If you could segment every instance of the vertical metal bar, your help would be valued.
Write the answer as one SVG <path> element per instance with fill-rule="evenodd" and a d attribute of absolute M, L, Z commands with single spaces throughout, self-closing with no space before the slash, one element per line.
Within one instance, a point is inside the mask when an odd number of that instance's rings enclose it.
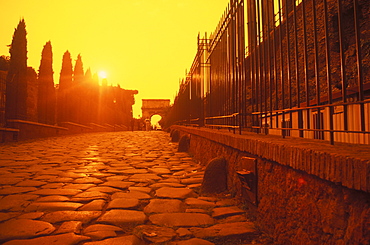
<path fill-rule="evenodd" d="M 258 38 L 257 25 L 257 16 L 256 10 L 257 6 L 255 1 L 251 1 L 253 2 L 252 7 L 253 19 L 254 23 L 253 28 L 253 52 L 252 50 L 253 56 L 253 68 L 254 96 L 253 101 L 254 99 L 254 106 L 255 104 L 254 112 L 258 112 L 259 111 L 259 107 L 258 80 L 258 65 L 257 67 L 258 59 L 257 42 Z M 254 115 L 253 120 L 254 124 L 259 122 L 259 117 L 258 115 Z M 259 131 L 257 128 L 256 132 L 258 133 Z"/>
<path fill-rule="evenodd" d="M 288 2 L 288 0 L 285 0 L 285 4 L 286 20 L 285 24 L 286 24 L 285 28 L 286 26 L 287 52 L 287 76 L 289 87 L 288 94 L 289 92 L 289 108 L 292 108 L 292 87 L 291 74 L 290 55 L 290 38 L 289 21 Z"/>
<path fill-rule="evenodd" d="M 244 73 L 245 51 L 244 22 L 244 0 L 241 0 L 239 5 L 238 8 L 238 44 L 239 58 L 238 63 L 239 73 L 239 98 L 240 96 L 239 103 L 239 134 L 242 134 L 242 130 L 244 125 L 245 103 L 245 80 Z"/>
<path fill-rule="evenodd" d="M 252 5 L 252 11 L 253 17 L 252 15 L 254 25 L 253 26 L 253 39 L 252 37 L 253 43 L 253 65 L 254 95 L 253 94 L 254 98 L 253 97 L 254 103 L 254 112 L 258 112 L 259 111 L 259 107 L 258 78 L 258 57 L 257 42 L 259 33 L 257 31 L 257 24 L 258 26 L 257 20 L 257 16 L 256 8 L 257 10 L 256 1 L 254 0 Z M 253 119 L 253 123 L 256 127 L 257 125 L 255 124 L 259 122 L 259 116 L 254 114 Z M 258 133 L 259 131 L 257 128 L 256 132 Z"/>
<path fill-rule="evenodd" d="M 258 23 L 257 27 L 258 33 L 258 75 L 259 98 L 259 103 L 260 101 L 259 110 L 259 125 L 261 131 L 262 124 L 263 104 L 263 94 L 262 70 L 262 61 L 261 34 L 261 16 L 260 11 L 261 7 L 260 6 L 260 1 L 262 0 L 257 0 L 257 17 Z"/>
<path fill-rule="evenodd" d="M 263 4 L 263 2 L 261 2 L 262 23 L 262 31 L 263 41 L 262 46 L 263 44 L 262 50 L 263 54 L 262 59 L 263 57 L 263 98 L 264 96 L 263 103 L 264 107 L 262 111 L 262 112 L 264 116 L 264 122 L 265 126 L 261 129 L 264 130 L 265 135 L 266 133 L 267 135 L 267 130 L 265 130 L 265 128 L 267 124 L 267 110 L 268 112 L 267 103 L 267 77 L 268 67 L 267 62 L 268 64 L 268 59 L 266 56 L 266 47 L 268 44 L 268 33 L 266 33 L 266 29 L 265 25 L 266 21 L 265 16 L 266 18 L 266 7 L 268 12 L 268 4 Z M 266 0 L 264 1 L 267 2 Z M 268 21 L 267 24 L 268 26 Z"/>
<path fill-rule="evenodd" d="M 361 54 L 362 56 L 360 38 L 360 34 L 359 15 L 358 0 L 353 0 L 354 8 L 354 22 L 355 34 L 356 44 L 357 56 L 356 54 L 357 62 L 357 68 L 358 88 L 358 100 L 361 102 L 364 100 L 363 81 L 362 59 Z M 360 119 L 361 131 L 365 131 L 365 115 L 364 104 L 360 103 Z"/>
<path fill-rule="evenodd" d="M 268 43 L 267 56 L 268 70 L 269 78 L 268 76 L 269 84 L 269 97 L 270 111 L 269 115 L 270 121 L 269 128 L 273 127 L 271 126 L 272 122 L 273 102 L 273 88 L 274 82 L 272 71 L 273 73 L 274 69 L 272 69 L 273 63 L 272 65 L 271 55 L 275 56 L 275 53 L 271 54 L 271 42 L 273 42 L 273 40 L 271 36 L 271 31 L 270 27 L 271 23 L 274 24 L 273 19 L 274 10 L 273 8 L 274 2 L 272 1 L 270 7 L 270 2 L 268 2 L 267 25 L 267 33 Z M 270 15 L 270 10 L 272 11 L 271 16 Z M 271 22 L 270 17 L 272 17 L 272 21 Z M 267 112 L 267 107 L 266 110 Z"/>
<path fill-rule="evenodd" d="M 307 40 L 306 21 L 306 14 L 305 16 L 306 11 L 305 4 L 305 0 L 303 0 L 301 4 L 302 4 L 302 10 L 303 30 L 303 38 L 304 48 L 303 52 L 304 56 L 304 66 L 305 88 L 306 102 L 306 106 L 307 108 L 310 104 L 309 90 L 308 71 L 308 63 L 307 44 Z M 307 119 L 306 117 L 307 125 L 307 129 L 310 129 L 310 119 L 311 113 L 310 115 L 310 110 L 307 110 Z"/>
<path fill-rule="evenodd" d="M 231 63 L 230 61 L 231 67 L 231 73 L 230 71 L 232 82 L 232 101 L 231 110 L 228 115 L 235 113 L 237 111 L 236 108 L 238 104 L 237 101 L 237 94 L 238 96 L 237 90 L 238 82 L 236 74 L 236 23 L 236 19 L 235 12 L 236 10 L 235 1 L 231 9 L 230 15 L 231 35 L 230 34 L 231 40 L 230 44 L 231 54 Z M 234 119 L 232 119 L 231 125 L 236 126 L 235 123 L 236 123 Z M 235 126 L 233 129 L 233 133 L 235 133 Z"/>
<path fill-rule="evenodd" d="M 316 93 L 316 99 L 317 105 L 320 105 L 320 90 L 319 69 L 318 45 L 317 38 L 317 34 L 316 13 L 316 1 L 312 0 L 313 18 L 313 23 L 314 43 L 314 61 L 315 73 Z M 321 120 L 322 122 L 321 114 L 321 110 L 318 106 L 317 119 L 317 128 L 321 130 Z M 318 139 L 323 139 L 323 131 L 317 131 Z"/>
<path fill-rule="evenodd" d="M 343 38 L 344 32 L 343 34 L 342 14 L 342 7 L 341 0 L 337 0 L 338 16 L 339 41 L 340 49 L 340 58 L 341 68 L 342 88 L 342 99 L 343 103 L 347 103 L 347 90 L 346 92 L 347 83 L 346 74 L 345 63 L 344 42 Z M 348 109 L 346 104 L 344 104 L 344 130 L 348 131 Z"/>
<path fill-rule="evenodd" d="M 325 44 L 326 64 L 327 85 L 328 103 L 331 105 L 333 103 L 332 96 L 332 91 L 331 87 L 332 87 L 331 75 L 331 71 L 330 67 L 331 63 L 330 54 L 329 35 L 328 24 L 328 13 L 326 0 L 323 0 L 324 16 L 325 39 Z M 332 129 L 333 131 L 334 126 L 333 124 L 334 108 L 335 107 L 331 106 L 329 108 L 329 125 L 331 131 Z M 330 144 L 334 145 L 334 132 L 330 131 Z"/>
<path fill-rule="evenodd" d="M 288 92 L 289 96 L 289 100 L 288 105 L 289 103 L 289 108 L 292 108 L 292 84 L 291 73 L 290 54 L 290 39 L 289 20 L 289 15 L 288 4 L 288 0 L 285 0 L 286 16 L 286 29 L 287 55 L 287 76 L 288 82 L 287 80 L 289 87 Z M 289 117 L 290 123 L 292 120 L 292 112 L 289 112 Z M 290 131 L 286 131 L 284 132 L 288 132 Z M 287 125 L 284 126 L 287 127 Z"/>
<path fill-rule="evenodd" d="M 255 3 L 255 1 L 249 0 L 247 9 L 248 11 L 248 22 L 249 36 L 248 40 L 249 46 L 249 55 L 250 69 L 251 89 L 251 93 L 250 97 L 251 97 L 252 108 L 252 112 L 256 112 L 257 110 L 257 104 L 256 83 L 256 75 L 255 71 L 256 61 L 256 44 L 255 46 L 256 38 L 256 23 L 255 12 L 256 6 L 252 3 Z M 251 126 L 254 126 L 256 120 L 254 115 L 251 115 Z"/>
<path fill-rule="evenodd" d="M 280 0 L 279 0 L 278 4 L 279 10 L 279 32 L 280 50 L 280 59 L 281 85 L 281 93 L 282 109 L 285 109 L 285 97 L 284 78 L 285 80 L 284 74 L 284 70 L 283 51 L 282 30 L 282 10 L 280 2 Z M 285 120 L 285 113 L 286 112 L 282 111 L 282 127 L 283 127 Z M 285 130 L 282 130 L 282 137 L 285 138 Z"/>
<path fill-rule="evenodd" d="M 274 22 L 273 29 L 273 33 L 274 37 L 273 44 L 274 62 L 274 78 L 275 82 L 274 86 L 275 90 L 275 110 L 278 110 L 279 108 L 279 95 L 278 90 L 279 92 L 278 85 L 278 71 L 277 54 L 277 50 L 276 46 L 278 43 L 278 41 L 276 35 L 277 31 L 276 33 L 277 28 L 276 25 L 274 3 L 273 6 L 273 11 L 272 9 L 273 15 L 273 24 Z M 276 128 L 280 127 L 279 126 L 279 119 L 278 121 L 279 115 L 277 111 L 276 113 Z"/>
<path fill-rule="evenodd" d="M 299 63 L 298 54 L 299 50 L 298 45 L 299 47 L 298 40 L 297 20 L 296 5 L 296 0 L 294 0 L 293 9 L 293 16 L 294 32 L 294 36 L 295 56 L 295 68 L 296 88 L 296 98 L 297 102 L 296 106 L 299 108 L 301 107 L 300 104 L 301 97 L 300 96 L 300 86 L 299 67 Z M 298 128 L 301 129 L 303 128 L 303 123 L 302 112 L 300 109 L 298 112 Z M 299 129 L 299 137 L 303 137 L 303 131 Z"/>

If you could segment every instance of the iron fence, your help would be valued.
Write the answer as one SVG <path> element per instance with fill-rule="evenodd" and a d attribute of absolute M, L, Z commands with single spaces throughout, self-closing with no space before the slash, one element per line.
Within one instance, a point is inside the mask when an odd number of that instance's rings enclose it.
<path fill-rule="evenodd" d="M 258 133 L 329 140 L 332 144 L 336 141 L 370 144 L 370 136 L 370 2 L 366 0 L 248 0 L 231 0 L 214 33 L 208 38 L 198 39 L 198 50 L 192 66 L 186 78 L 182 83 L 170 115 L 172 122 L 184 120 L 191 125 L 230 129 L 236 132 L 252 131 Z"/>

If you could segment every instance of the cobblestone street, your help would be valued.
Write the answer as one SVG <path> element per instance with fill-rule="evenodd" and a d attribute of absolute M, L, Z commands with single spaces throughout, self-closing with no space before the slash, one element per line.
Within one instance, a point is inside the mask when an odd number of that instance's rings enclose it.
<path fill-rule="evenodd" d="M 172 143 L 168 134 L 161 131 L 141 132 L 143 131 L 129 132 L 123 132 L 87 134 L 0 145 L 0 242 L 7 245 L 22 244 L 83 244 L 90 245 L 97 244 L 189 244 L 193 245 L 222 244 L 255 244 L 256 232 L 253 223 L 248 222 L 244 211 L 238 207 L 231 197 L 201 197 L 198 191 L 202 181 L 204 167 L 195 163 L 187 153 L 177 152 L 177 143 Z"/>

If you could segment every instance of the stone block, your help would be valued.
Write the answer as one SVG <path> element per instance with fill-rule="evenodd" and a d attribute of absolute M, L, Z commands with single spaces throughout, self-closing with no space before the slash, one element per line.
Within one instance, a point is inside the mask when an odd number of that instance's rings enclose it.
<path fill-rule="evenodd" d="M 227 190 L 227 166 L 226 168 L 227 163 L 225 159 L 223 158 L 215 158 L 211 160 L 210 160 L 205 170 L 201 191 L 204 193 L 220 193 Z"/>

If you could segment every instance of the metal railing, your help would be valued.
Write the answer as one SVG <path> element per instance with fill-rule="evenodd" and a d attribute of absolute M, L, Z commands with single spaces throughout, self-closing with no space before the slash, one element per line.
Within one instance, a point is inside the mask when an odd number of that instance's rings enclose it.
<path fill-rule="evenodd" d="M 370 18 L 361 11 L 370 8 L 370 2 L 365 0 L 279 0 L 275 1 L 263 0 L 237 0 L 231 0 L 214 33 L 210 35 L 210 39 L 198 39 L 198 51 L 190 72 L 182 84 L 172 109 L 184 108 L 176 113 L 181 116 L 173 119 L 185 119 L 191 124 L 194 117 L 198 126 L 210 126 L 220 128 L 238 129 L 233 132 L 250 131 L 260 133 L 328 140 L 332 145 L 335 141 L 342 142 L 370 144 L 370 59 L 370 45 L 368 33 L 370 29 Z"/>

